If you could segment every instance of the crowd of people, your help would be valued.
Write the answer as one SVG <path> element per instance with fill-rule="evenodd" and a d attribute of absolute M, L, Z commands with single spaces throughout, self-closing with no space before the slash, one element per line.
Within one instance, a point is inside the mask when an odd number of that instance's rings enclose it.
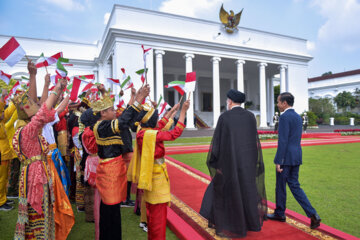
<path fill-rule="evenodd" d="M 28 86 L 11 97 L 4 88 L 0 100 L 0 148 L 1 152 L 0 179 L 0 211 L 13 211 L 14 198 L 18 198 L 18 216 L 13 239 L 66 239 L 76 221 L 71 204 L 75 203 L 78 212 L 84 212 L 86 221 L 95 223 L 95 239 L 122 239 L 121 218 L 120 206 L 133 206 L 135 213 L 139 215 L 139 226 L 148 233 L 148 239 L 166 239 L 166 224 L 167 206 L 170 201 L 170 185 L 164 158 L 165 152 L 164 141 L 173 141 L 183 133 L 186 113 L 190 104 L 189 100 L 185 101 L 180 110 L 180 103 L 165 113 L 160 120 L 156 103 L 151 101 L 144 103 L 150 92 L 150 86 L 145 84 L 137 91 L 132 87 L 130 101 L 125 108 L 114 109 L 114 101 L 110 93 L 100 84 L 86 92 L 76 103 L 69 100 L 69 95 L 64 93 L 68 83 L 68 79 L 59 79 L 55 87 L 49 90 L 50 74 L 45 75 L 43 91 L 39 99 L 36 88 L 37 72 L 36 65 L 29 60 L 28 64 L 29 78 Z M 136 201 L 130 200 L 131 190 L 135 191 Z M 174 116 L 180 111 L 179 118 L 174 126 Z M 134 147 L 131 131 L 136 135 Z"/>
<path fill-rule="evenodd" d="M 35 64 L 28 60 L 29 86 L 10 97 L 4 88 L 0 100 L 0 211 L 12 211 L 14 202 L 11 198 L 18 198 L 18 216 L 13 239 L 66 239 L 75 222 L 71 203 L 75 203 L 77 211 L 84 212 L 86 221 L 95 223 L 95 239 L 122 239 L 121 206 L 131 206 L 139 216 L 139 226 L 148 233 L 148 239 L 166 239 L 166 225 L 167 207 L 170 202 L 170 184 L 166 166 L 164 141 L 172 141 L 181 136 L 190 102 L 186 99 L 181 108 L 179 102 L 160 119 L 156 102 L 144 102 L 150 92 L 150 86 L 145 84 L 137 91 L 132 87 L 130 100 L 125 108 L 114 108 L 114 100 L 104 86 L 100 84 L 86 92 L 77 102 L 71 102 L 68 95 L 64 93 L 68 83 L 68 79 L 59 79 L 54 88 L 49 92 L 50 74 L 45 75 L 43 91 L 39 99 L 36 88 L 37 70 Z M 215 229 L 217 235 L 230 238 L 245 237 L 248 231 L 260 231 L 265 219 L 285 222 L 286 196 L 286 183 L 311 220 L 311 228 L 318 228 L 321 219 L 301 188 L 298 179 L 299 168 L 302 163 L 301 145 L 302 119 L 293 109 L 294 99 L 291 93 L 280 93 L 277 105 L 282 114 L 276 118 L 279 133 L 278 148 L 274 161 L 276 168 L 276 208 L 274 214 L 267 214 L 264 163 L 254 115 L 240 106 L 245 100 L 245 94 L 231 88 L 227 94 L 227 110 L 218 120 L 208 155 L 207 162 L 212 180 L 205 193 L 200 212 L 208 221 L 208 226 Z M 130 200 L 132 189 L 136 197 L 135 201 Z M 174 126 L 174 119 L 180 109 L 179 117 Z M 131 131 L 136 136 L 134 145 Z"/>

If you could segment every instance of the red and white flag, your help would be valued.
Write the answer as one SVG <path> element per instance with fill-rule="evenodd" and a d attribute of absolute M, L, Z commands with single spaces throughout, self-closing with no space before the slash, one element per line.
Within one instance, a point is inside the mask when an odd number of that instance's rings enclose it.
<path fill-rule="evenodd" d="M 7 74 L 0 70 L 0 79 L 2 80 L 8 85 L 11 79 L 11 75 Z"/>
<path fill-rule="evenodd" d="M 20 83 L 18 80 L 14 85 L 9 92 L 9 93 L 4 99 L 7 103 L 9 99 L 10 101 L 10 97 L 14 96 L 15 92 L 16 94 L 17 89 L 21 87 Z"/>
<path fill-rule="evenodd" d="M 59 52 L 50 57 L 45 57 L 43 53 L 41 54 L 39 59 L 37 60 L 36 65 L 37 68 L 49 66 L 57 62 L 58 59 L 63 57 L 63 53 L 61 52 Z"/>
<path fill-rule="evenodd" d="M 111 83 L 113 83 L 120 84 L 120 80 L 118 79 L 111 78 L 107 78 L 107 80 Z"/>
<path fill-rule="evenodd" d="M 79 93 L 81 94 L 82 92 L 86 91 L 91 88 L 94 84 L 93 84 L 90 82 L 83 80 L 83 78 L 75 77 L 73 79 L 71 92 L 70 95 L 70 100 L 75 102 L 78 97 Z M 85 76 L 80 76 L 83 77 Z"/>
<path fill-rule="evenodd" d="M 186 92 L 193 92 L 195 91 L 196 83 L 196 72 L 190 72 L 186 74 L 185 86 L 184 88 Z"/>
<path fill-rule="evenodd" d="M 163 117 L 167 110 L 171 108 L 171 107 L 163 98 L 161 94 L 160 97 L 160 98 L 157 105 L 158 114 L 160 119 Z"/>
<path fill-rule="evenodd" d="M 8 65 L 12 67 L 17 63 L 24 57 L 26 53 L 14 37 L 11 37 L 9 41 L 2 47 L 0 49 L 0 58 L 4 60 Z"/>

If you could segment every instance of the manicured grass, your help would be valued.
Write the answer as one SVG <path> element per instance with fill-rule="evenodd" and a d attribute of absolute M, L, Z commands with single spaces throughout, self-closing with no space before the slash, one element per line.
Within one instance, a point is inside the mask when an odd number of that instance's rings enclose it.
<path fill-rule="evenodd" d="M 122 222 L 122 235 L 123 239 L 147 239 L 147 235 L 139 226 L 140 217 L 134 214 L 133 208 L 121 208 Z M 81 213 L 77 212 L 74 204 L 72 205 L 75 216 L 75 223 L 67 239 L 70 240 L 80 240 L 95 239 L 95 230 L 94 223 L 85 222 L 85 213 Z M 9 240 L 14 238 L 14 234 L 15 226 L 17 219 L 17 200 L 15 204 L 16 209 L 6 212 L 0 211 L 0 239 L 5 240 Z M 167 228 L 166 239 L 170 239 L 173 240 L 178 239 L 174 233 Z"/>
<path fill-rule="evenodd" d="M 341 144 L 303 147 L 303 164 L 300 168 L 299 179 L 302 188 L 307 195 L 310 201 L 322 219 L 322 222 L 330 226 L 350 234 L 360 237 L 360 143 L 352 143 L 350 144 Z M 275 169 L 273 161 L 277 149 L 263 149 L 263 156 L 265 165 L 266 187 L 268 201 L 275 202 Z M 194 154 L 172 155 L 172 157 L 205 173 L 209 174 L 206 164 L 207 153 Z M 287 197 L 287 208 L 304 215 L 306 214 L 296 201 L 288 188 Z"/>
<path fill-rule="evenodd" d="M 174 141 L 167 141 L 165 142 L 165 146 L 173 146 L 190 145 L 203 145 L 210 144 L 211 142 L 212 137 L 201 137 L 187 138 L 183 137 L 185 138 L 179 138 Z"/>

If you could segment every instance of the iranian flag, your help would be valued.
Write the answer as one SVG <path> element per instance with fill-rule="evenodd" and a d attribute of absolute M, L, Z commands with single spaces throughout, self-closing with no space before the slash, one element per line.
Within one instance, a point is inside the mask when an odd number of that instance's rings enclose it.
<path fill-rule="evenodd" d="M 149 52 L 152 48 L 145 49 L 143 45 L 141 46 L 143 50 L 143 55 L 144 65 L 144 69 L 146 69 L 146 57 L 149 53 Z"/>
<path fill-rule="evenodd" d="M 126 105 L 123 99 L 120 95 L 121 94 L 116 94 L 118 95 L 115 95 L 114 107 L 115 109 L 126 108 Z"/>
<path fill-rule="evenodd" d="M 71 89 L 70 98 L 71 101 L 76 101 L 80 92 L 81 95 L 81 93 L 86 91 L 90 89 L 94 84 L 85 80 L 84 78 L 74 77 L 72 82 L 71 87 L 70 89 L 68 88 L 69 91 Z"/>
<path fill-rule="evenodd" d="M 123 79 L 121 85 L 120 84 L 121 89 L 127 90 L 128 89 L 133 87 L 134 85 L 129 75 L 126 75 L 125 70 L 124 68 L 121 68 L 121 70 L 123 73 Z"/>
<path fill-rule="evenodd" d="M 159 118 L 162 118 L 164 114 L 165 114 L 167 110 L 171 108 L 171 106 L 164 100 L 162 95 L 161 95 L 159 100 L 157 104 L 157 107 Z"/>
<path fill-rule="evenodd" d="M 10 67 L 12 67 L 17 63 L 24 57 L 26 53 L 25 52 L 20 45 L 16 40 L 14 37 L 11 37 L 9 41 L 2 47 L 0 49 L 0 58 L 4 60 Z"/>
<path fill-rule="evenodd" d="M 17 89 L 21 87 L 20 83 L 18 80 L 14 85 L 9 92 L 9 94 L 5 97 L 4 98 L 4 99 L 7 103 L 10 97 L 11 97 L 16 93 Z"/>
<path fill-rule="evenodd" d="M 8 85 L 11 79 L 11 75 L 7 74 L 0 70 L 0 79 L 2 80 Z"/>
<path fill-rule="evenodd" d="M 172 81 L 171 83 L 170 81 L 168 85 L 165 85 L 165 88 L 173 88 L 177 91 L 182 95 L 185 93 L 185 82 L 183 81 Z"/>
<path fill-rule="evenodd" d="M 56 73 L 62 77 L 66 77 L 68 72 L 67 71 L 63 65 L 62 63 L 68 63 L 69 61 L 69 59 L 67 59 L 60 57 L 57 61 Z"/>
<path fill-rule="evenodd" d="M 59 58 L 62 58 L 63 56 L 62 52 L 59 52 L 50 57 L 45 57 L 43 53 L 41 54 L 39 59 L 37 60 L 36 65 L 37 68 L 49 66 L 57 62 Z"/>
<path fill-rule="evenodd" d="M 143 69 L 141 69 L 135 72 L 139 75 L 141 75 L 141 80 L 143 84 L 145 80 L 145 69 L 146 69 L 146 73 L 148 70 L 149 69 L 145 68 Z"/>
<path fill-rule="evenodd" d="M 186 74 L 185 87 L 186 92 L 191 92 L 195 91 L 196 81 L 196 72 L 190 72 Z"/>

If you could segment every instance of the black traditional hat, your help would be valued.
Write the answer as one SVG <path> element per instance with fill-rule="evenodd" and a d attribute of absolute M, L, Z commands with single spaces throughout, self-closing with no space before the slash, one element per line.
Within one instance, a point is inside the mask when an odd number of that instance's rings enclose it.
<path fill-rule="evenodd" d="M 230 89 L 227 94 L 227 97 L 233 101 L 233 102 L 237 103 L 241 103 L 245 102 L 245 96 L 247 96 L 243 93 L 239 91 L 234 89 Z"/>
<path fill-rule="evenodd" d="M 141 127 L 150 128 L 155 128 L 158 120 L 158 110 L 150 107 L 144 104 L 143 109 L 139 114 L 136 119 L 136 123 L 137 122 L 141 124 Z"/>

